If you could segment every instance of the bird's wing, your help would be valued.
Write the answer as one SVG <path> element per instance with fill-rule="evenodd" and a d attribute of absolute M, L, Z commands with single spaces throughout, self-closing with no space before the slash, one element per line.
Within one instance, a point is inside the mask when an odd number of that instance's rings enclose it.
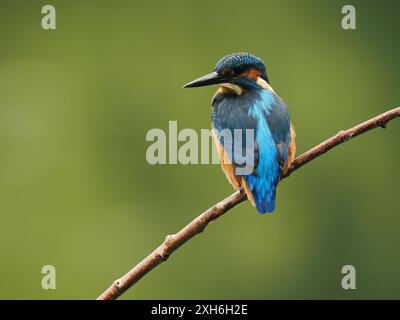
<path fill-rule="evenodd" d="M 242 136 L 241 143 L 233 144 L 225 143 L 225 148 L 232 156 L 232 162 L 236 165 L 243 166 L 243 157 L 235 157 L 235 154 L 242 154 L 244 157 L 246 151 L 249 152 L 254 148 L 254 163 L 256 168 L 259 161 L 259 139 L 255 138 L 254 144 L 249 144 L 246 138 L 246 129 L 251 129 L 256 130 L 261 117 L 265 118 L 270 133 L 276 146 L 278 162 L 281 170 L 284 169 L 288 155 L 288 150 L 291 142 L 290 125 L 290 117 L 289 112 L 283 100 L 274 94 L 270 93 L 269 95 L 265 95 L 266 98 L 260 100 L 256 107 L 257 114 L 255 114 L 252 96 L 247 100 L 243 99 L 238 103 L 234 100 L 228 100 L 224 94 L 217 94 L 212 101 L 213 109 L 213 124 L 215 128 L 220 131 L 228 129 L 232 137 L 234 137 L 234 129 L 242 129 Z M 221 143 L 224 144 L 223 137 L 221 135 Z"/>
<path fill-rule="evenodd" d="M 279 97 L 275 96 L 275 100 L 272 104 L 268 111 L 264 112 L 267 122 L 268 126 L 277 148 L 278 156 L 278 161 L 281 172 L 285 167 L 288 156 L 289 147 L 291 143 L 290 122 L 290 117 L 289 112 L 286 105 L 283 100 Z"/>
<path fill-rule="evenodd" d="M 246 103 L 237 103 L 237 101 L 233 99 L 231 100 L 224 95 L 216 95 L 212 101 L 213 109 L 213 126 L 228 158 L 236 167 L 245 168 L 249 163 L 247 156 L 253 155 L 251 167 L 246 172 L 250 173 L 257 167 L 259 155 L 259 145 L 255 136 L 256 132 L 257 122 L 255 118 L 249 114 L 248 109 L 249 111 L 250 104 Z"/>

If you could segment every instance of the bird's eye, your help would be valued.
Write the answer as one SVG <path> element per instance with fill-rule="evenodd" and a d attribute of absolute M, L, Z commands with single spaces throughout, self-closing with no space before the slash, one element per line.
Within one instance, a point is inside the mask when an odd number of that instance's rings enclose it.
<path fill-rule="evenodd" d="M 235 77 L 238 74 L 236 69 L 225 69 L 222 74 L 225 76 Z"/>

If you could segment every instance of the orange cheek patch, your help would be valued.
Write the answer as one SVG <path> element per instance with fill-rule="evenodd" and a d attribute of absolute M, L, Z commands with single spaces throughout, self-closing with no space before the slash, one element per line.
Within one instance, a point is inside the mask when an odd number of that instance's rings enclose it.
<path fill-rule="evenodd" d="M 259 71 L 255 69 L 250 69 L 252 70 L 249 70 L 241 74 L 241 76 L 245 76 L 250 78 L 254 80 L 257 80 L 260 75 L 261 75 Z"/>

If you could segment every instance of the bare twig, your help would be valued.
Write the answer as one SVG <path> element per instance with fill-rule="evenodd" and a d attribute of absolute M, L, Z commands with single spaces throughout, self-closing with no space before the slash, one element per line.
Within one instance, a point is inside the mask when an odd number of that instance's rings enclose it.
<path fill-rule="evenodd" d="M 242 190 L 238 190 L 200 215 L 178 232 L 176 234 L 167 236 L 164 242 L 155 250 L 126 274 L 117 280 L 103 293 L 96 299 L 101 300 L 113 300 L 117 298 L 159 264 L 168 259 L 171 254 L 190 239 L 201 232 L 214 220 L 220 217 L 230 209 L 240 203 L 246 200 L 246 195 Z M 342 131 L 303 154 L 294 160 L 287 173 L 282 176 L 281 179 L 285 178 L 294 171 L 338 145 L 368 131 L 377 127 L 385 128 L 387 123 L 391 120 L 400 116 L 400 107 L 391 110 L 358 125 L 348 130 Z"/>

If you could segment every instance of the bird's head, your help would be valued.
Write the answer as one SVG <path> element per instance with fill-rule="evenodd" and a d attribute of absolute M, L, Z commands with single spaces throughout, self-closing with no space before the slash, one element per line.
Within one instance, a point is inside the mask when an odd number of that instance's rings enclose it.
<path fill-rule="evenodd" d="M 219 60 L 213 72 L 199 78 L 184 85 L 184 88 L 188 88 L 206 86 L 216 84 L 234 91 L 239 95 L 243 90 L 256 89 L 262 87 L 261 83 L 268 84 L 269 82 L 266 71 L 265 65 L 261 59 L 249 53 L 233 53 L 226 56 Z"/>

